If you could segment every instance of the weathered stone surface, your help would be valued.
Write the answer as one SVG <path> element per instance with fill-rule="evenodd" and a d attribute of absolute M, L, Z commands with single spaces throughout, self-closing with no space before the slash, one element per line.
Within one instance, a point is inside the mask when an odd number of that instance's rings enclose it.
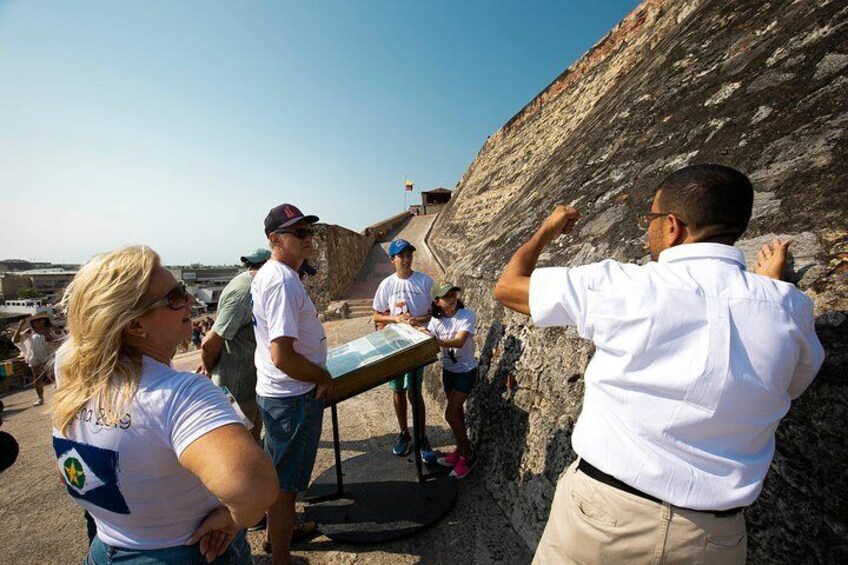
<path fill-rule="evenodd" d="M 848 442 L 842 425 L 848 420 L 848 204 L 845 188 L 848 184 L 848 81 L 844 73 L 848 51 L 848 4 L 836 1 L 803 2 L 681 1 L 647 0 L 487 141 L 433 228 L 429 242 L 448 267 L 448 276 L 465 289 L 466 302 L 478 312 L 477 343 L 481 361 L 481 383 L 475 389 L 468 411 L 472 437 L 484 455 L 487 486 L 529 546 L 534 547 L 543 528 L 557 476 L 574 457 L 569 436 L 581 408 L 583 372 L 593 347 L 568 329 L 534 329 L 529 318 L 506 311 L 492 300 L 491 290 L 506 261 L 556 203 L 572 203 L 584 214 L 574 236 L 557 239 L 542 257 L 541 265 L 576 265 L 605 258 L 641 262 L 647 260 L 644 234 L 636 227 L 636 215 L 646 210 L 658 180 L 688 162 L 720 162 L 749 173 L 757 191 L 753 220 L 741 246 L 751 262 L 759 245 L 777 234 L 794 238 L 790 279 L 815 300 L 818 332 L 829 356 L 813 387 L 795 404 L 778 430 L 777 451 L 763 494 L 749 511 L 749 563 L 848 563 Z"/>
<path fill-rule="evenodd" d="M 371 236 L 366 236 L 336 225 L 328 224 L 315 224 L 315 232 L 314 241 L 315 251 L 309 261 L 318 271 L 316 275 L 304 277 L 303 282 L 318 311 L 322 311 L 336 298 L 342 293 L 355 278 L 363 264 L 365 257 L 374 241 Z"/>

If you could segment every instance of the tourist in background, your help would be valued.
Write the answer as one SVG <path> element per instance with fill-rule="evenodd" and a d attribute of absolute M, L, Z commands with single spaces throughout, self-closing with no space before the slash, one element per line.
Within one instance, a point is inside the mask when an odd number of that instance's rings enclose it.
<path fill-rule="evenodd" d="M 191 340 L 192 344 L 194 345 L 195 349 L 200 349 L 202 342 L 202 333 L 201 323 L 198 321 L 192 323 Z"/>
<path fill-rule="evenodd" d="M 403 239 L 397 239 L 391 242 L 388 253 L 396 272 L 384 279 L 378 287 L 372 305 L 374 311 L 373 318 L 375 324 L 379 329 L 390 323 L 405 323 L 417 326 L 426 326 L 430 318 L 429 312 L 433 279 L 426 274 L 412 270 L 415 247 Z M 405 456 L 411 451 L 411 440 L 407 420 L 407 393 L 410 403 L 417 402 L 412 393 L 411 380 L 416 379 L 418 394 L 419 429 L 423 435 L 421 439 L 421 457 L 428 463 L 436 463 L 437 455 L 433 452 L 426 434 L 426 412 L 423 397 L 420 393 L 423 380 L 424 367 L 391 380 L 389 386 L 393 394 L 393 404 L 400 430 L 397 442 L 393 449 L 393 454 L 397 456 Z"/>
<path fill-rule="evenodd" d="M 280 491 L 277 499 L 269 510 L 266 549 L 270 549 L 276 565 L 291 564 L 290 547 L 295 526 L 295 502 L 297 494 L 307 488 L 315 461 L 323 423 L 324 398 L 332 391 L 332 378 L 326 369 L 327 350 L 324 329 L 318 318 L 318 312 L 301 282 L 298 269 L 313 250 L 313 223 L 319 221 L 317 216 L 306 216 L 293 205 L 283 204 L 272 209 L 266 217 L 264 225 L 271 249 L 271 257 L 254 277 L 251 288 L 256 342 L 257 403 L 265 425 L 265 449 L 276 467 Z M 315 523 L 307 522 L 301 526 L 301 532 L 315 529 Z"/>
<path fill-rule="evenodd" d="M 476 321 L 475 313 L 465 306 L 459 297 L 460 288 L 450 283 L 443 283 L 433 287 L 432 293 L 433 299 L 430 312 L 432 316 L 427 326 L 427 331 L 432 334 L 441 348 L 442 370 L 442 380 L 447 402 L 445 417 L 454 435 L 457 447 L 452 453 L 437 460 L 440 465 L 452 467 L 451 476 L 462 479 L 469 474 L 477 459 L 472 450 L 465 423 L 464 405 L 476 381 L 478 370 L 478 365 L 475 355 L 474 337 Z"/>
<path fill-rule="evenodd" d="M 588 563 L 745 563 L 747 538 L 743 510 L 757 499 L 774 453 L 776 428 L 794 400 L 809 386 L 824 360 L 824 351 L 815 333 L 812 301 L 794 286 L 781 280 L 788 243 L 775 241 L 761 250 L 756 274 L 747 272 L 744 254 L 732 245 L 745 231 L 752 213 L 753 189 L 747 177 L 734 169 L 717 165 L 693 165 L 672 173 L 659 184 L 650 209 L 639 217 L 654 261 L 645 265 L 625 264 L 610 260 L 578 267 L 534 269 L 541 252 L 556 236 L 571 232 L 580 215 L 574 208 L 558 205 L 538 230 L 513 256 L 495 287 L 495 298 L 509 308 L 531 316 L 536 326 L 575 326 L 579 335 L 593 341 L 597 349 L 585 372 L 584 404 L 570 440 L 579 458 L 561 475 L 548 521 L 534 558 L 535 564 Z"/>
<path fill-rule="evenodd" d="M 51 369 L 48 362 L 52 353 L 51 343 L 52 339 L 50 331 L 52 325 L 49 314 L 41 312 L 28 319 L 24 319 L 20 321 L 12 337 L 12 341 L 21 351 L 27 364 L 32 372 L 37 398 L 33 405 L 38 406 L 44 404 L 44 382 L 50 380 Z M 24 324 L 29 320 L 30 328 L 23 330 Z"/>
<path fill-rule="evenodd" d="M 191 331 L 192 298 L 160 262 L 158 255 L 147 247 L 135 246 L 100 255 L 82 266 L 64 294 L 63 304 L 67 313 L 68 338 L 57 353 L 58 385 L 53 406 L 53 443 L 59 469 L 69 494 L 94 517 L 98 532 L 85 563 L 96 565 L 111 563 L 251 563 L 244 528 L 255 523 L 276 497 L 278 489 L 272 464 L 250 436 L 220 389 L 199 374 L 178 372 L 169 365 L 177 346 Z"/>
<path fill-rule="evenodd" d="M 253 423 L 252 434 L 258 443 L 262 428 L 262 419 L 256 403 L 256 367 L 254 361 L 256 344 L 253 326 L 253 308 L 251 294 L 251 284 L 254 276 L 271 256 L 271 251 L 259 247 L 239 259 L 247 270 L 233 278 L 222 291 L 219 299 L 216 319 L 201 344 L 201 364 L 199 371 L 211 377 L 218 386 L 226 387 L 233 395 L 246 417 Z"/>

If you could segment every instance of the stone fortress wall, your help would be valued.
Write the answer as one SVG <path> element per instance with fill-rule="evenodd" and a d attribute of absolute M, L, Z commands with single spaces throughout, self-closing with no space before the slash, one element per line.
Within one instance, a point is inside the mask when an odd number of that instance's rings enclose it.
<path fill-rule="evenodd" d="M 843 426 L 848 419 L 848 158 L 848 5 L 839 1 L 646 0 L 488 140 L 462 178 L 453 197 L 434 225 L 428 242 L 448 267 L 447 277 L 465 289 L 466 303 L 478 313 L 477 344 L 482 374 L 468 407 L 472 438 L 485 458 L 480 468 L 490 492 L 528 544 L 534 548 L 543 528 L 559 473 L 575 458 L 569 437 L 581 407 L 584 369 L 594 350 L 571 329 L 534 329 L 529 318 L 503 310 L 492 298 L 492 288 L 510 256 L 557 203 L 574 204 L 583 214 L 574 235 L 558 239 L 541 258 L 540 265 L 577 265 L 606 258 L 646 262 L 645 234 L 636 225 L 636 216 L 647 209 L 656 183 L 666 174 L 688 163 L 718 162 L 749 173 L 756 190 L 754 216 L 744 240 L 739 243 L 751 261 L 758 246 L 776 234 L 793 238 L 791 279 L 816 302 L 817 330 L 829 356 L 815 383 L 793 407 L 778 431 L 775 458 L 761 498 L 748 511 L 750 563 L 848 563 L 848 444 Z"/>
<path fill-rule="evenodd" d="M 315 227 L 314 247 L 315 251 L 309 261 L 318 271 L 316 275 L 304 277 L 303 282 L 318 311 L 321 312 L 352 283 L 365 262 L 365 258 L 374 242 L 373 236 L 364 235 L 336 225 L 317 223 Z"/>

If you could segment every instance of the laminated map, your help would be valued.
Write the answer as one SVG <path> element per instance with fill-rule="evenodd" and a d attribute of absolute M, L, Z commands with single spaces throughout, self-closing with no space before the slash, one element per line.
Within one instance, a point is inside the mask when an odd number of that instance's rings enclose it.
<path fill-rule="evenodd" d="M 435 361 L 438 353 L 438 348 L 433 337 L 405 324 L 391 324 L 384 329 L 342 345 L 333 348 L 328 351 L 327 368 L 334 380 L 334 392 L 328 399 L 328 404 L 336 403 L 366 391 L 407 372 Z"/>

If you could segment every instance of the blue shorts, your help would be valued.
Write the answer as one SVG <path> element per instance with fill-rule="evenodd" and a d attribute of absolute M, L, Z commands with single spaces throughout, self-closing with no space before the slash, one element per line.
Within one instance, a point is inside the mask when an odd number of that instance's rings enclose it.
<path fill-rule="evenodd" d="M 416 382 L 419 393 L 422 391 L 423 378 L 424 374 L 424 367 L 420 367 L 414 371 L 403 375 L 389 381 L 389 387 L 394 392 L 402 392 L 410 389 L 411 378 L 416 378 Z"/>
<path fill-rule="evenodd" d="M 95 537 L 90 547 L 89 552 L 83 565 L 111 565 L 116 562 L 125 565 L 163 565 L 177 563 L 188 565 L 208 565 L 206 559 L 200 552 L 199 543 L 191 546 L 178 546 L 167 548 L 148 550 L 135 550 L 116 547 L 106 544 L 99 539 Z M 214 560 L 212 565 L 251 565 L 253 562 L 249 545 L 246 538 L 246 530 L 241 530 L 235 537 L 229 546 L 228 551 Z"/>
<path fill-rule="evenodd" d="M 476 367 L 470 371 L 461 373 L 455 373 L 443 368 L 442 378 L 444 390 L 446 395 L 453 390 L 466 394 L 470 393 L 476 381 L 478 372 L 478 368 Z"/>
<path fill-rule="evenodd" d="M 315 460 L 322 429 L 324 401 L 315 398 L 314 390 L 299 396 L 280 398 L 256 396 L 257 403 L 265 428 L 264 446 L 277 471 L 280 490 L 294 494 L 304 491 L 308 487 Z"/>

